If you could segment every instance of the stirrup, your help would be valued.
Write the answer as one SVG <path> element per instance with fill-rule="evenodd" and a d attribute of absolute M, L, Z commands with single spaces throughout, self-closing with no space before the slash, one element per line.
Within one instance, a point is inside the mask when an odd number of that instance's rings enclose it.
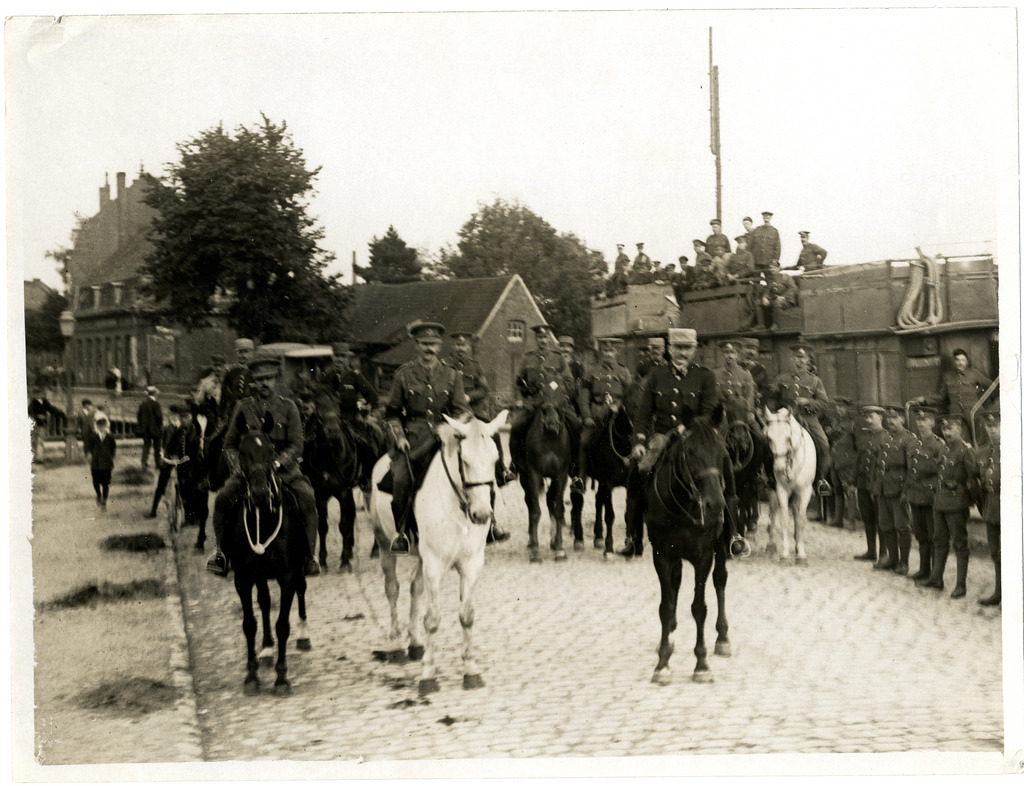
<path fill-rule="evenodd" d="M 398 531 L 389 546 L 390 552 L 393 554 L 408 554 L 410 550 L 410 543 L 408 538 L 404 532 Z"/>
<path fill-rule="evenodd" d="M 832 496 L 833 492 L 832 487 L 826 479 L 822 478 L 816 485 L 815 490 L 819 497 L 825 497 Z"/>
<path fill-rule="evenodd" d="M 579 476 L 574 476 L 571 480 L 570 487 L 570 491 L 575 493 L 582 494 L 585 492 L 585 487 L 583 479 Z"/>
<path fill-rule="evenodd" d="M 732 537 L 730 544 L 730 554 L 734 557 L 738 559 L 747 557 L 751 555 L 751 548 L 748 542 L 741 535 L 737 534 Z"/>

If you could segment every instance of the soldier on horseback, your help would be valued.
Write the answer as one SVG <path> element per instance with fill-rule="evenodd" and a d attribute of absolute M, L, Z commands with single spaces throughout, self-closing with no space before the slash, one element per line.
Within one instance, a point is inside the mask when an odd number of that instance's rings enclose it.
<path fill-rule="evenodd" d="M 526 354 L 515 382 L 522 398 L 517 404 L 518 411 L 510 423 L 510 451 L 514 464 L 521 458 L 524 436 L 538 408 L 546 402 L 554 403 L 564 417 L 571 443 L 571 456 L 576 457 L 579 452 L 580 423 L 573 404 L 575 397 L 575 385 L 571 371 L 562 355 L 557 349 L 554 335 L 549 325 L 542 323 L 533 327 L 537 343 L 537 349 Z M 572 485 L 582 488 L 582 481 L 578 476 L 572 478 Z"/>
<path fill-rule="evenodd" d="M 793 370 L 782 373 L 776 378 L 772 388 L 773 408 L 786 407 L 808 431 L 814 443 L 816 454 L 815 492 L 820 496 L 829 496 L 833 492 L 827 476 L 831 463 L 829 444 L 818 417 L 828 409 L 830 401 L 821 379 L 809 371 L 810 345 L 799 343 L 790 347 L 793 354 Z"/>
<path fill-rule="evenodd" d="M 276 455 L 274 466 L 282 485 L 293 495 L 302 519 L 309 549 L 304 564 L 304 573 L 308 576 L 319 575 L 320 569 L 313 557 L 317 533 L 317 515 L 313 491 L 308 479 L 299 470 L 297 462 L 303 452 L 304 436 L 300 415 L 295 403 L 277 394 L 275 386 L 280 376 L 280 361 L 273 355 L 256 353 L 249 361 L 248 369 L 252 376 L 254 393 L 238 402 L 230 419 L 222 450 L 232 472 L 215 500 L 213 523 L 216 551 L 207 564 L 207 569 L 217 575 L 227 576 L 227 561 L 222 551 L 224 522 L 235 509 L 244 490 L 238 459 L 238 446 L 244 431 L 262 431 L 269 415 L 273 426 L 268 436 L 274 444 Z"/>
<path fill-rule="evenodd" d="M 420 321 L 409 327 L 409 334 L 416 342 L 418 357 L 399 368 L 395 375 L 385 410 L 385 417 L 395 439 L 396 449 L 391 465 L 392 483 L 392 511 L 398 532 L 390 545 L 391 553 L 408 553 L 410 547 L 406 531 L 413 517 L 412 503 L 416 487 L 440 444 L 434 428 L 443 422 L 442 414 L 457 417 L 469 416 L 470 411 L 461 373 L 448 365 L 441 363 L 438 357 L 445 328 L 440 323 Z"/>
<path fill-rule="evenodd" d="M 622 407 L 627 393 L 632 385 L 632 378 L 627 368 L 617 361 L 617 353 L 623 342 L 620 338 L 601 338 L 599 342 L 601 362 L 591 373 L 585 376 L 579 389 L 578 403 L 583 422 L 583 429 L 578 459 L 579 476 L 585 480 L 587 476 L 586 456 L 600 430 L 607 424 L 607 419 Z"/>
<path fill-rule="evenodd" d="M 360 398 L 372 409 L 378 405 L 378 394 L 367 379 L 350 364 L 354 355 L 348 342 L 336 342 L 332 344 L 333 368 L 327 373 L 324 381 L 338 399 L 339 411 L 341 422 L 351 435 L 355 443 L 360 469 L 360 485 L 368 489 L 370 473 L 377 458 L 375 444 L 379 444 L 381 440 L 370 435 L 370 429 L 380 430 L 377 425 L 368 421 L 361 416 L 359 405 Z"/>

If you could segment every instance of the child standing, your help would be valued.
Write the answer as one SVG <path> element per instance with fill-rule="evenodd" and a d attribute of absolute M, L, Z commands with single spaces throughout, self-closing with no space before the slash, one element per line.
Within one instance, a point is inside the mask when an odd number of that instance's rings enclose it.
<path fill-rule="evenodd" d="M 85 450 L 86 454 L 91 456 L 90 464 L 94 489 L 96 493 L 97 504 L 102 510 L 106 510 L 108 496 L 116 449 L 116 442 L 110 431 L 110 424 L 106 414 L 98 410 L 95 414 L 95 431 L 87 435 Z"/>

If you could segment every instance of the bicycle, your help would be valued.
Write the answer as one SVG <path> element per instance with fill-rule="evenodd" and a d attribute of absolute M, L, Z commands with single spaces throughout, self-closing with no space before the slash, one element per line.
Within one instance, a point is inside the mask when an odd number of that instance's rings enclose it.
<path fill-rule="evenodd" d="M 163 463 L 174 468 L 169 478 L 169 487 L 166 491 L 164 497 L 167 519 L 170 529 L 174 533 L 179 532 L 185 519 L 184 502 L 179 489 L 178 474 L 182 465 L 190 460 L 187 456 L 180 459 L 163 459 Z"/>

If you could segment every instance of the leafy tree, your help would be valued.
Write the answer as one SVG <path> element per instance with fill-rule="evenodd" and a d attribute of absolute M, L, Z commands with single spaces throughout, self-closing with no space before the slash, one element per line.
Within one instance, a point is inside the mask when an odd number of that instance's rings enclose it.
<path fill-rule="evenodd" d="M 417 249 L 409 247 L 392 225 L 381 239 L 375 236 L 369 245 L 369 267 L 355 266 L 356 272 L 366 283 L 402 283 L 421 280 L 422 264 L 419 260 Z"/>
<path fill-rule="evenodd" d="M 65 340 L 61 333 L 59 318 L 62 312 L 68 308 L 68 302 L 64 296 L 55 291 L 48 294 L 39 309 L 25 310 L 25 325 L 26 349 L 31 352 L 63 352 L 65 344 Z"/>
<path fill-rule="evenodd" d="M 437 267 L 437 273 L 455 278 L 486 277 L 519 274 L 535 298 L 546 320 L 560 333 L 572 335 L 580 342 L 591 337 L 590 299 L 601 287 L 608 269 L 602 253 L 590 249 L 572 233 L 560 233 L 527 207 L 516 202 L 507 202 L 499 198 L 492 205 L 479 205 L 478 210 L 460 230 L 457 249 L 443 248 Z"/>
<path fill-rule="evenodd" d="M 276 124 L 263 115 L 260 123 L 251 128 L 240 126 L 230 134 L 220 124 L 177 146 L 181 161 L 169 165 L 169 174 L 161 181 L 156 181 L 145 197 L 146 203 L 157 210 L 149 235 L 154 249 L 145 261 L 143 293 L 154 299 L 158 313 L 188 327 L 208 325 L 211 312 L 225 313 L 230 327 L 265 342 L 278 340 L 319 341 L 339 335 L 338 317 L 347 303 L 348 291 L 340 284 L 340 275 L 324 276 L 324 269 L 335 257 L 319 246 L 325 233 L 307 213 L 307 202 L 321 168 L 308 169 L 301 149 L 296 147 L 284 122 Z"/>

